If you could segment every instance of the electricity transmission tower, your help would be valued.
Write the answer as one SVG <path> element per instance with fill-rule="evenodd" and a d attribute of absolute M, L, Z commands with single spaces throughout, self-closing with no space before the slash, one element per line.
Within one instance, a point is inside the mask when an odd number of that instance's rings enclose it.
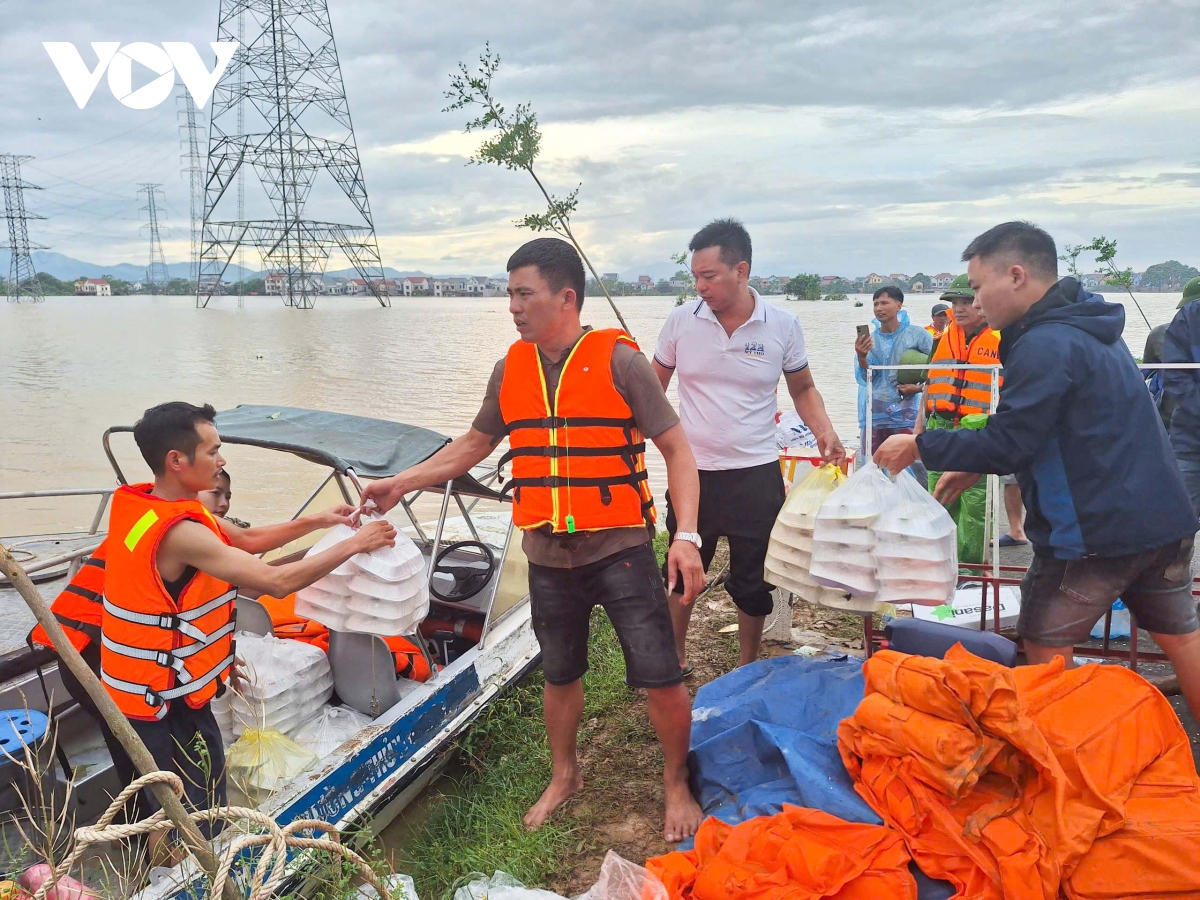
<path fill-rule="evenodd" d="M 159 232 L 157 209 L 157 198 L 161 197 L 160 184 L 150 183 L 141 183 L 138 193 L 146 195 L 147 204 L 140 209 L 147 214 L 147 222 L 141 229 L 148 231 L 150 244 L 148 265 L 146 271 L 146 288 L 151 293 L 157 293 L 166 288 L 170 279 L 168 273 Z"/>
<path fill-rule="evenodd" d="M 30 252 L 35 249 L 47 249 L 44 245 L 30 243 L 27 224 L 31 220 L 43 220 L 44 216 L 28 213 L 24 203 L 24 190 L 41 190 L 38 186 L 23 181 L 20 172 L 20 161 L 33 157 L 10 154 L 0 154 L 0 186 L 4 199 L 4 216 L 7 222 L 8 242 L 0 247 L 10 250 L 10 264 L 6 298 L 11 302 L 19 302 L 23 298 L 29 298 L 36 302 L 44 302 L 44 295 Z"/>
<path fill-rule="evenodd" d="M 391 305 L 382 283 L 384 275 L 326 0 L 221 0 L 217 40 L 235 40 L 242 20 L 246 35 L 213 93 L 197 305 L 206 306 L 236 252 L 246 245 L 258 250 L 286 305 L 311 309 L 332 250 L 342 252 L 382 306 Z M 244 165 L 249 166 L 266 194 L 262 213 L 230 216 L 223 199 Z M 255 119 L 239 125 L 239 107 Z"/>
<path fill-rule="evenodd" d="M 184 171 L 189 183 L 190 240 L 189 275 L 192 290 L 196 290 L 199 282 L 200 243 L 202 230 L 204 195 L 204 160 L 200 152 L 201 127 L 198 123 L 197 111 L 193 98 L 185 86 L 181 86 L 180 98 L 183 104 L 184 124 L 180 126 L 183 152 L 182 158 L 185 162 Z"/>

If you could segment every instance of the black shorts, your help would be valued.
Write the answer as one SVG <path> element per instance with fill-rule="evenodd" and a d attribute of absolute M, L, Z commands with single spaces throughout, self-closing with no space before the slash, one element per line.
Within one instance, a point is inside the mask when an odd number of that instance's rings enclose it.
<path fill-rule="evenodd" d="M 1139 627 L 1153 633 L 1173 635 L 1190 633 L 1200 629 L 1195 599 L 1192 595 L 1190 566 L 1193 539 L 1189 538 L 1152 551 L 1117 557 L 1089 557 L 1068 561 L 1036 555 L 1021 583 L 1022 604 L 1017 628 L 1022 638 L 1040 646 L 1051 647 L 1071 646 L 1087 639 L 1093 627 L 1119 597 L 1126 604 Z"/>
<path fill-rule="evenodd" d="M 159 721 L 128 720 L 146 746 L 159 769 L 178 773 L 182 779 L 185 791 L 184 804 L 192 810 L 200 810 L 227 805 L 225 756 L 221 733 L 208 703 L 198 710 L 191 707 L 182 698 L 172 701 L 167 715 Z M 156 811 L 160 804 L 147 788 L 142 791 L 141 801 L 149 811 Z M 201 830 L 209 835 L 209 829 L 203 825 Z"/>
<path fill-rule="evenodd" d="M 612 623 L 623 652 L 628 686 L 643 688 L 659 688 L 679 684 L 684 680 L 676 655 L 672 622 L 652 546 L 645 542 L 578 568 L 559 568 L 529 564 L 529 582 L 533 629 L 541 648 L 544 677 L 550 685 L 563 686 L 580 679 L 588 669 L 588 644 L 590 615 L 594 606 L 601 605 Z"/>
<path fill-rule="evenodd" d="M 770 614 L 773 608 L 772 586 L 764 580 L 764 565 L 770 533 L 785 499 L 784 483 L 778 461 L 748 468 L 699 472 L 700 492 L 698 531 L 702 538 L 701 558 L 706 574 L 714 554 L 718 538 L 726 537 L 729 546 L 730 564 L 725 588 L 739 609 L 747 615 L 761 617 Z M 666 528 L 672 536 L 678 528 L 668 491 Z M 675 593 L 683 594 L 682 583 L 676 585 Z"/>

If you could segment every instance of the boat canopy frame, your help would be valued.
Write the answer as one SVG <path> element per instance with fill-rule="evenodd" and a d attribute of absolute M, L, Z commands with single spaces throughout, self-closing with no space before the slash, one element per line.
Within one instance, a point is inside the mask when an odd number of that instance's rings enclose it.
<path fill-rule="evenodd" d="M 223 443 L 283 451 L 331 470 L 296 513 L 300 515 L 332 478 L 336 481 L 346 503 L 356 503 L 346 482 L 348 478 L 361 498 L 362 480 L 389 477 L 428 459 L 451 442 L 450 438 L 429 429 L 385 420 L 347 414 L 283 406 L 241 405 L 218 413 L 214 422 Z M 470 514 L 480 500 L 511 502 L 489 485 L 498 477 L 495 470 L 477 475 L 468 472 L 444 484 L 423 489 L 401 499 L 400 503 L 422 542 L 437 549 L 450 498 L 453 497 L 474 539 L 480 539 Z M 412 507 L 419 497 L 424 493 L 445 494 L 436 532 L 432 539 L 425 533 Z M 103 449 L 121 485 L 129 484 L 111 448 L 111 435 L 133 432 L 133 426 L 112 426 L 103 433 Z"/>

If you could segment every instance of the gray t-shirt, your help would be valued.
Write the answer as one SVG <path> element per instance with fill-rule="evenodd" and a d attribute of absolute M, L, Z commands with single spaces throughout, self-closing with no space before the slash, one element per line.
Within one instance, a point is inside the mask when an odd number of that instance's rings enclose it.
<path fill-rule="evenodd" d="M 586 565 L 649 540 L 649 530 L 639 526 L 570 534 L 554 534 L 549 525 L 524 532 L 522 547 L 531 564 L 557 568 L 572 568 Z M 637 426 L 645 438 L 652 439 L 679 423 L 679 417 L 667 399 L 656 374 L 644 355 L 627 344 L 619 343 L 614 348 L 611 364 L 614 387 L 630 407 Z M 495 445 L 507 435 L 498 397 L 504 374 L 505 359 L 501 358 L 496 364 L 489 380 L 482 405 L 472 424 L 473 428 L 492 437 Z M 555 393 L 564 363 L 570 352 L 569 347 L 556 363 L 539 351 L 549 394 Z"/>

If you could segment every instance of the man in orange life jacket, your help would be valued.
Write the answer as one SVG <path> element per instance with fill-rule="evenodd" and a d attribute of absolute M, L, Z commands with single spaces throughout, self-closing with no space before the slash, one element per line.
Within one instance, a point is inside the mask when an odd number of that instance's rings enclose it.
<path fill-rule="evenodd" d="M 101 543 L 54 600 L 51 609 L 68 638 L 95 674 L 100 676 L 101 628 L 108 544 L 107 540 Z M 198 499 L 212 513 L 234 546 L 251 553 L 261 553 L 275 549 L 314 531 L 340 524 L 350 524 L 353 507 L 342 504 L 320 513 L 301 516 L 287 522 L 251 528 L 226 517 L 229 508 L 230 480 L 228 473 L 223 468 L 218 477 L 218 488 L 199 492 Z M 122 787 L 130 783 L 136 774 L 132 761 L 121 744 L 111 732 L 86 690 L 65 665 L 59 665 L 59 676 L 68 694 L 96 721 L 111 757 L 118 780 Z M 31 630 L 29 644 L 53 649 L 53 644 L 40 624 Z"/>
<path fill-rule="evenodd" d="M 234 660 L 232 641 L 235 585 L 282 597 L 318 580 L 355 554 L 394 544 L 395 528 L 385 520 L 369 523 L 348 539 L 323 552 L 275 567 L 238 547 L 197 498 L 200 492 L 214 489 L 223 464 L 213 408 L 172 401 L 148 410 L 134 427 L 135 441 L 154 475 L 154 483 L 122 486 L 113 494 L 105 568 L 101 652 L 101 681 L 161 768 L 180 772 L 190 806 L 199 809 L 225 803 L 224 752 L 209 703 L 229 676 Z M 151 836 L 151 857 L 166 833 Z M 153 810 L 153 797 L 142 799 Z"/>
<path fill-rule="evenodd" d="M 695 537 L 699 489 L 696 465 L 682 428 L 649 363 L 629 336 L 615 329 L 591 330 L 579 322 L 584 293 L 584 268 L 577 252 L 563 240 L 544 238 L 525 243 L 508 261 L 510 310 L 521 338 L 496 365 L 481 409 L 470 430 L 426 462 L 368 486 L 363 495 L 387 511 L 412 491 L 444 482 L 484 460 L 507 433 L 510 445 L 514 523 L 523 530 L 523 548 L 528 558 L 533 627 L 541 648 L 545 681 L 545 719 L 553 762 L 551 783 L 523 820 L 530 830 L 538 827 L 583 785 L 575 744 L 584 700 L 581 678 L 587 669 L 589 619 L 593 606 L 602 605 L 614 626 L 624 653 L 628 685 L 646 688 L 650 718 L 664 750 L 665 839 L 673 843 L 693 835 L 703 815 L 688 789 L 686 761 L 690 730 L 690 703 L 676 655 L 666 595 L 650 541 L 655 513 L 643 458 L 647 437 L 662 451 L 679 530 L 673 537 L 667 560 L 670 587 L 682 579 L 685 604 L 693 601 L 705 580 Z"/>
<path fill-rule="evenodd" d="M 991 372 L 983 370 L 936 368 L 935 363 L 952 361 L 973 366 L 999 363 L 999 333 L 989 327 L 982 312 L 974 307 L 974 292 L 969 288 L 953 288 L 939 298 L 952 301 L 953 320 L 936 344 L 928 373 L 923 422 L 919 422 L 914 434 L 918 435 L 927 430 L 959 428 L 963 416 L 991 411 Z M 957 525 L 958 559 L 960 563 L 983 563 L 986 542 L 985 525 L 986 483 L 982 479 L 946 506 Z M 928 489 L 933 492 L 942 473 L 930 471 L 928 475 Z"/>

